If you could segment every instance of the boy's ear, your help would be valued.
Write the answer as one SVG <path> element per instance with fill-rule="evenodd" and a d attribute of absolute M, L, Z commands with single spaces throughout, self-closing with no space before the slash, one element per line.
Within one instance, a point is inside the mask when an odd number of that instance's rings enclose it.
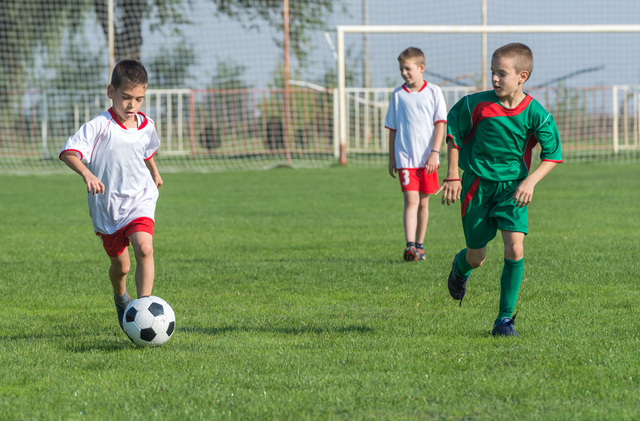
<path fill-rule="evenodd" d="M 420 67 L 420 71 L 422 74 L 425 70 L 425 64 L 421 64 Z"/>
<path fill-rule="evenodd" d="M 107 89 L 107 95 L 109 99 L 113 99 L 113 95 L 115 91 L 115 90 L 114 86 L 110 84 Z"/>
<path fill-rule="evenodd" d="M 524 70 L 520 72 L 520 79 L 522 84 L 526 82 L 529 78 L 530 76 L 530 72 L 526 70 Z"/>

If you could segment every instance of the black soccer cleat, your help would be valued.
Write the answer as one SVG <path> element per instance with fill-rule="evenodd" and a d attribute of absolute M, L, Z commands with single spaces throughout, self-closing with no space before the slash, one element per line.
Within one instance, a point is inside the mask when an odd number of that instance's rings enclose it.
<path fill-rule="evenodd" d="M 405 261 L 414 261 L 418 260 L 418 252 L 416 248 L 411 246 L 410 246 L 405 249 L 404 254 L 403 256 Z"/>
<path fill-rule="evenodd" d="M 520 338 L 520 335 L 515 331 L 513 326 L 515 321 L 516 315 L 514 315 L 513 318 L 505 318 L 498 322 L 494 324 L 492 332 L 492 336 L 512 336 Z"/>
<path fill-rule="evenodd" d="M 458 253 L 454 258 L 451 271 L 448 278 L 448 287 L 451 297 L 456 300 L 460 300 L 460 306 L 461 304 L 462 300 L 466 293 L 466 284 L 469 278 L 469 275 L 465 278 L 460 277 L 455 271 L 455 267 L 458 259 Z"/>

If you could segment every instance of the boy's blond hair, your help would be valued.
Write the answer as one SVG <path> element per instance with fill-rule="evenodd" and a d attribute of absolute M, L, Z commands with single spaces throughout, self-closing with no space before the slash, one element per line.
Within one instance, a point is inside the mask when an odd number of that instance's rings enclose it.
<path fill-rule="evenodd" d="M 512 60 L 515 70 L 519 73 L 523 71 L 527 71 L 530 78 L 533 68 L 533 57 L 532 50 L 527 46 L 521 43 L 511 43 L 498 48 L 493 54 L 493 58 L 506 58 Z"/>
<path fill-rule="evenodd" d="M 413 47 L 409 47 L 402 52 L 398 57 L 398 62 L 402 64 L 405 60 L 412 59 L 416 65 L 425 65 L 425 57 L 423 52 L 418 48 Z"/>

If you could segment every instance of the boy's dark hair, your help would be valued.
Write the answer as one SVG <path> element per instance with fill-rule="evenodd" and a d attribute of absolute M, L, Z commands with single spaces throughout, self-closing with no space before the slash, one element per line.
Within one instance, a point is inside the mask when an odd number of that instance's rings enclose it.
<path fill-rule="evenodd" d="M 505 58 L 512 59 L 515 70 L 519 73 L 523 71 L 527 71 L 530 78 L 533 68 L 533 57 L 532 50 L 526 45 L 519 43 L 511 43 L 498 48 L 493 54 L 493 58 Z"/>
<path fill-rule="evenodd" d="M 111 84 L 117 90 L 124 82 L 136 86 L 141 85 L 148 86 L 148 74 L 142 63 L 136 60 L 121 60 L 116 65 L 112 73 Z"/>
<path fill-rule="evenodd" d="M 409 47 L 402 52 L 398 57 L 398 62 L 402 63 L 403 62 L 408 59 L 412 59 L 418 65 L 425 65 L 425 57 L 423 52 L 418 48 L 413 47 Z"/>

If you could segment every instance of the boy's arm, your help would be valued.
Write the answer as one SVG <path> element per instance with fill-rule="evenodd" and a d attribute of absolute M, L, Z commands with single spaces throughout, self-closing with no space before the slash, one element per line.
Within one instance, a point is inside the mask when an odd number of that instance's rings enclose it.
<path fill-rule="evenodd" d="M 557 164 L 556 162 L 546 161 L 542 161 L 538 167 L 519 185 L 513 197 L 513 202 L 517 207 L 521 208 L 528 205 L 531 201 L 535 185 L 547 175 Z"/>
<path fill-rule="evenodd" d="M 84 181 L 87 186 L 87 193 L 93 192 L 93 196 L 100 192 L 100 193 L 104 194 L 105 190 L 104 184 L 94 175 L 91 172 L 81 161 L 76 155 L 76 153 L 72 151 L 67 151 L 62 153 L 60 159 L 73 170 L 77 173 L 82 176 Z"/>
<path fill-rule="evenodd" d="M 158 188 L 163 185 L 163 181 L 160 175 L 155 163 L 153 159 L 153 157 L 150 158 L 144 161 L 146 166 L 150 172 L 153 180 L 157 188 Z"/>
<path fill-rule="evenodd" d="M 446 129 L 446 121 L 440 121 L 435 124 L 434 140 L 434 144 L 431 151 L 430 155 L 427 160 L 426 165 L 427 173 L 430 174 L 436 172 L 438 169 L 438 159 L 444 136 Z"/>
<path fill-rule="evenodd" d="M 390 175 L 394 178 L 396 178 L 393 172 L 397 172 L 396 166 L 395 153 L 395 144 L 396 130 L 389 130 L 389 163 L 388 170 Z"/>
<path fill-rule="evenodd" d="M 458 168 L 459 150 L 454 145 L 454 141 L 451 137 L 447 139 L 448 161 L 448 167 L 447 176 L 440 187 L 434 194 L 435 196 L 443 190 L 442 204 L 450 205 L 460 198 L 462 188 Z"/>

